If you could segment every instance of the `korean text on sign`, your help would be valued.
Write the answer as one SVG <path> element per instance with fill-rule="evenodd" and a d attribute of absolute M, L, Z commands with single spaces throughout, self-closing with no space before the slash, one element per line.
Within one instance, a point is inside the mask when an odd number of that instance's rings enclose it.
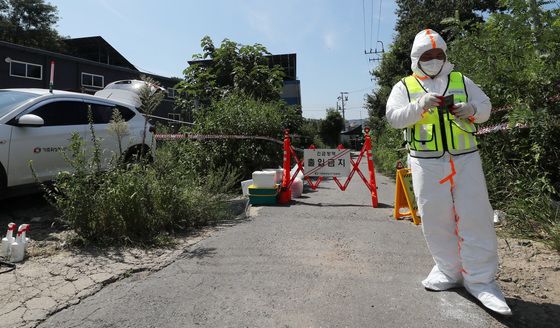
<path fill-rule="evenodd" d="M 344 177 L 350 174 L 352 166 L 350 159 L 350 150 L 346 149 L 341 150 L 337 149 L 304 149 L 304 172 L 305 176 L 316 177 L 314 176 L 333 177 Z"/>

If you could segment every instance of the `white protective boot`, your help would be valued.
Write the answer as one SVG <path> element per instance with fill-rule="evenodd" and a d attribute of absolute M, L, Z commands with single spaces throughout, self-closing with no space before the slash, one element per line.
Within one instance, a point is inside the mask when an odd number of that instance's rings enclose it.
<path fill-rule="evenodd" d="M 512 312 L 506 302 L 503 294 L 498 286 L 494 280 L 493 282 L 486 284 L 479 284 L 465 283 L 465 287 L 467 291 L 475 297 L 487 308 L 499 314 L 507 316 L 511 316 Z"/>
<path fill-rule="evenodd" d="M 436 263 L 430 273 L 426 279 L 422 281 L 422 284 L 426 289 L 434 291 L 442 291 L 454 288 L 462 287 L 462 282 L 452 278 L 440 271 Z"/>

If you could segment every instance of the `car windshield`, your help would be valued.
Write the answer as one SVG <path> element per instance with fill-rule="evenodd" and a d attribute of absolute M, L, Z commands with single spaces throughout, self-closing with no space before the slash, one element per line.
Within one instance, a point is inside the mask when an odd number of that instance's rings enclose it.
<path fill-rule="evenodd" d="M 33 98 L 38 97 L 38 95 L 31 93 L 18 91 L 0 90 L 0 117 L 1 117 L 8 113 L 19 105 Z"/>

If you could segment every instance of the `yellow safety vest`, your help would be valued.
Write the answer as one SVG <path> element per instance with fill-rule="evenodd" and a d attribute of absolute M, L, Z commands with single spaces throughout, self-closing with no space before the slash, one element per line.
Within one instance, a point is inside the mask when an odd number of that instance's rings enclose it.
<path fill-rule="evenodd" d="M 470 120 L 457 118 L 447 111 L 442 111 L 437 108 L 433 108 L 432 112 L 425 112 L 421 120 L 404 129 L 404 135 L 411 156 L 419 158 L 438 158 L 444 155 L 446 151 L 453 155 L 460 155 L 477 151 L 478 142 L 475 137 L 476 127 Z M 458 72 L 451 72 L 448 79 L 448 84 L 446 89 L 443 94 L 447 95 L 454 94 L 454 103 L 464 102 L 468 102 L 468 95 L 465 86 L 463 75 Z M 415 102 L 427 92 L 415 76 L 408 76 L 402 80 L 407 90 L 410 103 Z"/>

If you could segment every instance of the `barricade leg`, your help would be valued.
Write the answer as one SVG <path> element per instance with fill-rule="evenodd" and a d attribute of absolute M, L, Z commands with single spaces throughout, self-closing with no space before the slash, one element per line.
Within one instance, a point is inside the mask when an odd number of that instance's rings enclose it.
<path fill-rule="evenodd" d="M 289 130 L 286 129 L 284 137 L 283 156 L 283 165 L 284 171 L 281 188 L 279 195 L 278 202 L 281 204 L 287 204 L 291 203 L 291 178 L 290 173 L 291 167 L 290 163 L 291 157 L 291 146 L 289 134 Z"/>
<path fill-rule="evenodd" d="M 372 156 L 371 138 L 369 134 L 370 130 L 369 128 L 365 128 L 365 142 L 366 156 L 368 164 L 369 175 L 369 183 L 371 188 L 372 206 L 377 209 L 378 206 L 377 187 L 376 185 L 374 164 Z"/>

